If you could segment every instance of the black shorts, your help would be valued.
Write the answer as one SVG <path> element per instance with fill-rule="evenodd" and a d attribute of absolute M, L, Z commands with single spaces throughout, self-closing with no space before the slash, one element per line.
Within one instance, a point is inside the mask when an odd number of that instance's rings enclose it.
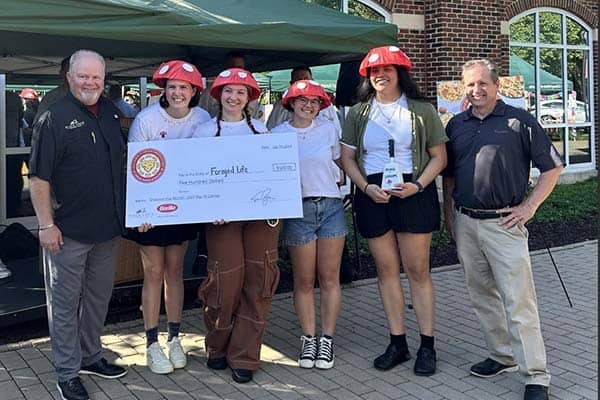
<path fill-rule="evenodd" d="M 154 227 L 147 232 L 143 233 L 138 232 L 137 228 L 132 228 L 128 229 L 124 237 L 137 243 L 144 246 L 156 246 L 165 247 L 165 246 L 181 244 L 186 241 L 197 239 L 198 231 L 203 228 L 203 224 L 183 224 L 181 225 L 167 225 Z"/>
<path fill-rule="evenodd" d="M 373 238 L 381 236 L 390 230 L 398 233 L 402 232 L 419 233 L 430 233 L 440 229 L 440 207 L 436 185 L 434 181 L 426 187 L 424 191 L 404 199 L 392 196 L 388 204 L 377 204 L 367 195 L 360 190 L 355 191 L 354 207 L 356 212 L 358 229 L 361 235 L 366 238 Z M 382 173 L 367 176 L 367 182 L 381 186 Z M 412 174 L 404 174 L 403 178 L 406 183 L 412 181 Z"/>

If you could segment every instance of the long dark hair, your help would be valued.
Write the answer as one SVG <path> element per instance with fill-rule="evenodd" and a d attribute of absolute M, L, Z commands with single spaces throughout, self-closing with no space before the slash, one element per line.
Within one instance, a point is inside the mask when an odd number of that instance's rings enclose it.
<path fill-rule="evenodd" d="M 198 106 L 201 94 L 199 88 L 195 86 L 193 86 L 196 90 L 196 92 L 192 98 L 190 100 L 188 107 L 190 109 L 195 107 Z M 165 109 L 169 107 L 169 102 L 167 101 L 165 93 L 164 93 L 160 96 L 159 101 L 160 107 L 165 108 Z"/>
<path fill-rule="evenodd" d="M 406 95 L 407 98 L 418 100 L 426 100 L 426 98 L 419 89 L 417 84 L 409 73 L 409 71 L 404 68 L 397 65 L 393 65 L 397 71 L 398 77 L 398 86 L 401 92 Z M 370 82 L 371 67 L 367 71 L 367 76 L 362 78 L 361 82 L 357 90 L 357 97 L 360 102 L 368 102 L 374 95 L 375 91 Z"/>

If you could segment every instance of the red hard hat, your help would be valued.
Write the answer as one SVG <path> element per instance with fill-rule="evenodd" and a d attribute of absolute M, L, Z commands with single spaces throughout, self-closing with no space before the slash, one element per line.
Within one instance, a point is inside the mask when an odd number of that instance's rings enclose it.
<path fill-rule="evenodd" d="M 39 97 L 38 92 L 31 88 L 25 88 L 23 89 L 22 89 L 19 95 L 21 98 L 29 100 L 37 100 Z"/>
<path fill-rule="evenodd" d="M 245 69 L 237 68 L 230 68 L 221 72 L 215 79 L 210 91 L 213 98 L 220 100 L 220 95 L 222 87 L 226 85 L 246 85 L 249 89 L 249 101 L 250 101 L 260 98 L 261 91 L 257 82 L 251 73 Z"/>
<path fill-rule="evenodd" d="M 167 80 L 179 80 L 187 82 L 199 89 L 201 92 L 204 87 L 202 81 L 202 76 L 195 66 L 187 62 L 179 60 L 172 60 L 165 63 L 162 63 L 158 69 L 153 73 L 153 83 L 162 88 L 165 88 Z"/>
<path fill-rule="evenodd" d="M 314 96 L 319 97 L 322 101 L 320 107 L 321 110 L 330 106 L 331 102 L 322 85 L 313 80 L 300 80 L 291 84 L 290 86 L 283 95 L 281 103 L 285 108 L 294 98 L 302 96 Z"/>
<path fill-rule="evenodd" d="M 412 69 L 412 64 L 410 60 L 402 50 L 395 46 L 381 46 L 383 47 L 372 48 L 367 54 L 362 61 L 359 68 L 359 74 L 365 78 L 367 75 L 367 69 L 377 66 L 388 65 L 397 65 L 403 67 L 407 70 Z"/>

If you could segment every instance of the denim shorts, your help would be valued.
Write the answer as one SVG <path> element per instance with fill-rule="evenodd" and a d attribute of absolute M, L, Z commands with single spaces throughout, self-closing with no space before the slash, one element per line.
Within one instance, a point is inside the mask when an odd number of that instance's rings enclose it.
<path fill-rule="evenodd" d="M 283 229 L 283 243 L 287 246 L 301 246 L 318 239 L 335 238 L 344 237 L 348 232 L 345 218 L 342 200 L 339 198 L 317 197 L 303 198 L 303 218 L 289 219 L 285 221 Z"/>

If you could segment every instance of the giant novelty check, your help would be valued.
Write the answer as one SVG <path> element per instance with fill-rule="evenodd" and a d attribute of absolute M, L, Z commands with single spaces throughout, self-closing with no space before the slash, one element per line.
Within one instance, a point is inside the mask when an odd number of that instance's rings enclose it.
<path fill-rule="evenodd" d="M 126 209 L 126 227 L 135 227 L 145 223 L 159 225 L 210 222 L 221 219 L 230 221 L 303 217 L 298 157 L 297 137 L 293 134 L 261 134 L 251 135 L 158 141 L 134 142 L 128 144 L 128 163 Z"/>

